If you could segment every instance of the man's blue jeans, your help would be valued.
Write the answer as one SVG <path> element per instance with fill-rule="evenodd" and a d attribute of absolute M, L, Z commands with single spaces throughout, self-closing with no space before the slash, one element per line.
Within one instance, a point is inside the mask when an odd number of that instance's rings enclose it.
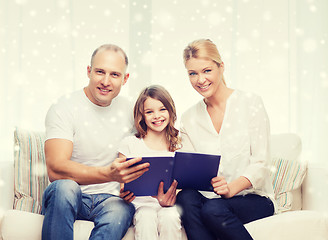
<path fill-rule="evenodd" d="M 71 180 L 57 180 L 49 185 L 45 191 L 43 196 L 42 213 L 45 217 L 43 222 L 42 235 L 42 240 L 73 240 L 73 225 L 76 220 L 86 220 L 94 222 L 95 227 L 92 231 L 89 239 L 96 240 L 109 239 L 114 240 L 123 238 L 132 221 L 135 210 L 134 206 L 125 202 L 125 201 L 118 197 L 110 194 L 96 194 L 90 195 L 82 193 L 79 185 L 75 182 Z"/>
<path fill-rule="evenodd" d="M 269 198 L 253 194 L 250 194 L 242 196 L 237 196 L 227 199 L 220 198 L 208 199 L 196 190 L 186 189 L 178 193 L 177 200 L 177 205 L 181 207 L 182 209 L 181 219 L 187 234 L 188 240 L 214 240 L 218 239 L 223 240 L 252 240 L 252 238 L 246 229 L 243 224 L 259 219 L 273 215 L 274 211 L 274 207 L 272 202 Z"/>

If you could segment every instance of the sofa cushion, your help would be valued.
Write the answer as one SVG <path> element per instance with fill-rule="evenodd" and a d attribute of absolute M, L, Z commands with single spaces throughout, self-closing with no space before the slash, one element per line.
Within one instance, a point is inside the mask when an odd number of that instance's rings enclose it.
<path fill-rule="evenodd" d="M 40 132 L 28 131 L 18 128 L 16 128 L 14 134 L 14 169 L 15 173 L 14 186 L 14 204 L 13 208 L 16 209 L 36 213 L 40 213 L 41 210 L 42 196 L 44 190 L 49 183 L 46 168 L 45 161 L 44 148 L 45 134 Z"/>
<path fill-rule="evenodd" d="M 327 240 L 328 232 L 328 218 L 324 214 L 313 211 L 307 211 L 303 210 L 301 211 L 292 211 L 286 212 L 261 219 L 251 222 L 245 225 L 246 228 L 252 236 L 254 240 L 295 240 L 293 239 L 302 240 L 306 240 L 310 239 L 319 240 Z"/>
<path fill-rule="evenodd" d="M 302 147 L 300 138 L 295 134 L 290 134 L 286 134 L 272 135 L 271 140 L 271 178 L 275 196 L 280 211 L 287 211 L 292 209 L 294 210 L 298 208 L 293 207 L 293 201 L 296 201 L 298 206 L 302 205 L 298 202 L 302 199 L 293 199 L 293 196 L 297 196 L 297 194 L 292 194 L 295 190 L 299 189 L 304 179 L 306 172 L 307 167 L 306 163 L 301 161 L 300 156 L 301 151 Z"/>

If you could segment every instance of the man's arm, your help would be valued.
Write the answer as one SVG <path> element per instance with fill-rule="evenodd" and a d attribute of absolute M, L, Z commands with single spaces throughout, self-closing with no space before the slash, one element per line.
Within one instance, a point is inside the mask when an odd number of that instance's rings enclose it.
<path fill-rule="evenodd" d="M 144 172 L 148 170 L 149 163 L 141 164 L 131 168 L 128 167 L 141 160 L 141 158 L 137 158 L 126 161 L 126 158 L 116 158 L 109 166 L 97 167 L 88 166 L 72 161 L 71 157 L 73 149 L 73 144 L 71 141 L 64 139 L 50 139 L 45 142 L 45 152 L 48 175 L 51 182 L 60 179 L 70 179 L 75 181 L 81 185 L 103 183 L 113 181 L 124 183 L 132 181 L 141 176 Z"/>

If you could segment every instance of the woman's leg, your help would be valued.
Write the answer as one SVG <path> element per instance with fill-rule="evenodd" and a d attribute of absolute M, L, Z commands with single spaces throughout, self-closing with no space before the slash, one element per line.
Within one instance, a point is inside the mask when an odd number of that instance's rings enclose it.
<path fill-rule="evenodd" d="M 135 240 L 154 240 L 158 239 L 158 220 L 157 209 L 153 207 L 149 206 L 141 206 L 139 207 L 138 207 L 134 216 L 134 220 L 133 220 L 135 227 Z"/>
<path fill-rule="evenodd" d="M 221 198 L 208 200 L 204 205 L 201 211 L 201 218 L 205 225 L 215 234 L 216 238 L 219 238 L 227 240 L 251 240 L 252 238 L 246 229 L 243 224 L 259 219 L 273 215 L 274 211 L 274 207 L 272 201 L 268 198 L 253 194 L 242 196 L 236 196 L 229 199 L 225 199 Z"/>
<path fill-rule="evenodd" d="M 187 235 L 188 240 L 215 240 L 216 238 L 208 229 L 206 225 L 202 220 L 201 215 L 201 210 L 204 204 L 208 199 L 206 198 L 200 193 L 196 190 L 186 189 L 179 192 L 177 196 L 177 206 L 181 208 L 181 219 Z"/>
<path fill-rule="evenodd" d="M 180 216 L 175 205 L 172 207 L 161 207 L 158 211 L 158 222 L 159 239 L 162 240 L 166 240 L 170 239 L 175 240 L 180 240 L 182 236 L 181 229 L 182 229 L 181 224 Z"/>

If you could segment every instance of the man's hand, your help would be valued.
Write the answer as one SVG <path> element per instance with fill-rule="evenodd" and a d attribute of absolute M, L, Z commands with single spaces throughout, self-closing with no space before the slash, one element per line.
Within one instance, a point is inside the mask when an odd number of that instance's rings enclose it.
<path fill-rule="evenodd" d="M 159 185 L 157 199 L 159 203 L 162 207 L 169 207 L 174 205 L 176 200 L 176 190 L 178 183 L 176 180 L 174 180 L 171 185 L 167 192 L 164 195 L 163 186 L 164 188 L 164 183 L 162 182 L 161 181 Z"/>
<path fill-rule="evenodd" d="M 132 165 L 141 161 L 141 158 L 135 158 L 128 160 L 125 159 L 127 158 L 116 158 L 113 163 L 109 166 L 109 174 L 112 180 L 112 181 L 116 181 L 122 183 L 127 183 L 132 181 L 136 179 L 142 175 L 145 172 L 149 170 L 149 163 L 145 163 L 141 164 L 131 167 Z"/>

